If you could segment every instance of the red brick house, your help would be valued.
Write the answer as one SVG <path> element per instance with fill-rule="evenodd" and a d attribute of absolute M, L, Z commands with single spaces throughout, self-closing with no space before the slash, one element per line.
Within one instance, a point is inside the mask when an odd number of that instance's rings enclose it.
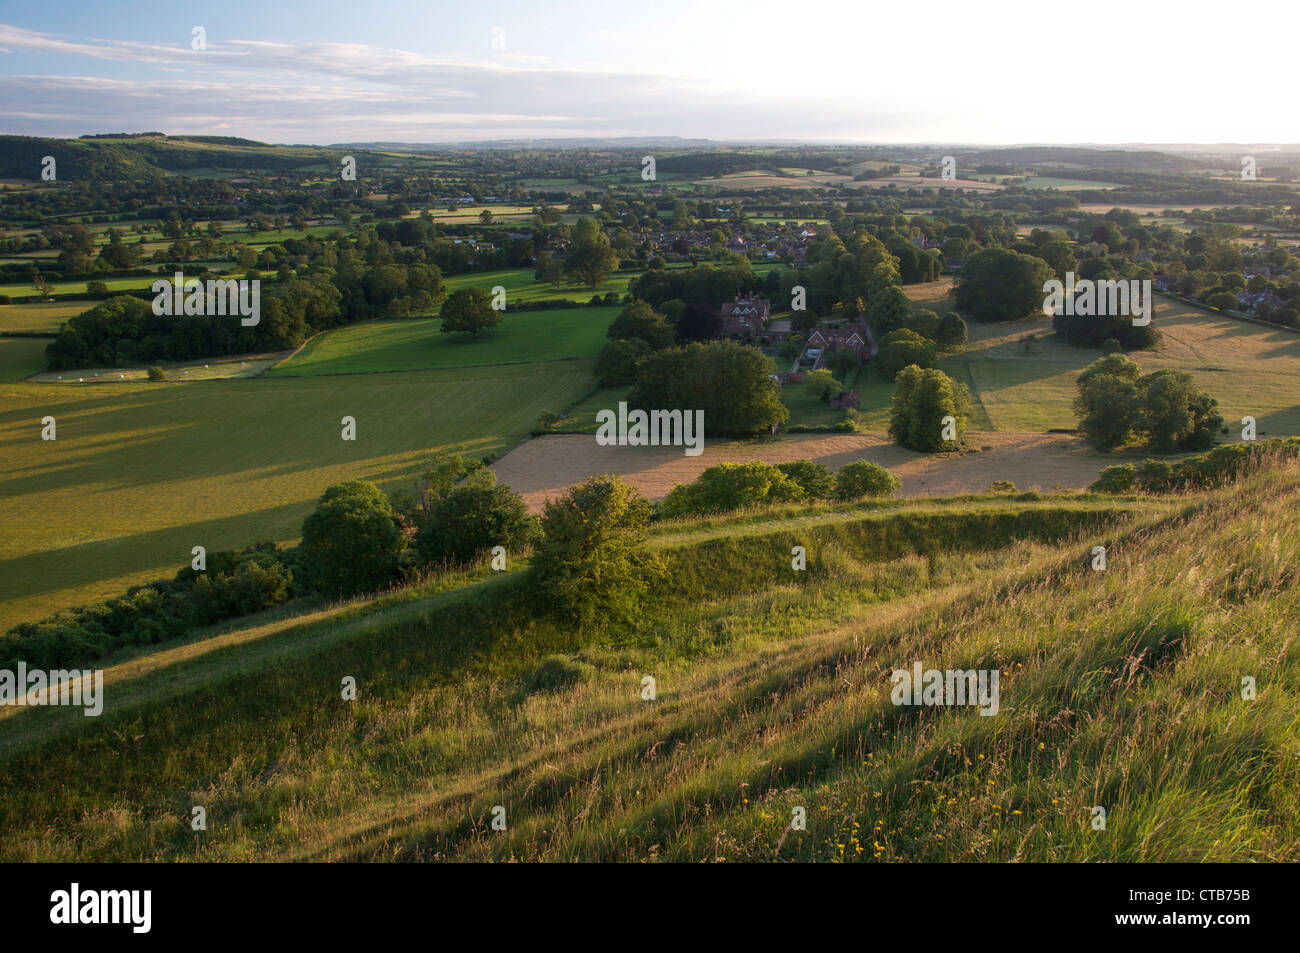
<path fill-rule="evenodd" d="M 767 299 L 756 297 L 743 297 L 738 295 L 734 302 L 722 303 L 721 310 L 724 335 L 745 338 L 762 333 L 770 316 L 770 304 Z"/>
<path fill-rule="evenodd" d="M 839 348 L 849 348 L 863 358 L 870 358 L 870 349 L 865 328 L 853 324 L 840 328 L 818 328 L 812 331 L 807 340 L 807 348 L 819 350 L 823 352 Z"/>

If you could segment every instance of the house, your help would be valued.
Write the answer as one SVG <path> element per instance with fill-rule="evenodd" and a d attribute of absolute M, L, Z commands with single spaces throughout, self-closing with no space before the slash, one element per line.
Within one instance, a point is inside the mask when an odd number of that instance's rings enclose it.
<path fill-rule="evenodd" d="M 837 328 L 818 328 L 812 331 L 807 340 L 808 349 L 823 352 L 839 348 L 848 348 L 864 359 L 870 358 L 870 350 L 865 325 L 852 324 Z"/>
<path fill-rule="evenodd" d="M 752 296 L 748 297 L 737 295 L 735 301 L 724 303 L 721 308 L 724 335 L 746 338 L 764 331 L 770 315 L 770 304 L 767 299 Z"/>

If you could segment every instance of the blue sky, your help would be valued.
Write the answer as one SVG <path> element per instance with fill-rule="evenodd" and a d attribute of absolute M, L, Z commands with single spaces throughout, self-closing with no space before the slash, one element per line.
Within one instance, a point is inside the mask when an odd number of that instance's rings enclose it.
<path fill-rule="evenodd" d="M 1115 0 L 877 3 L 870 0 L 824 4 L 659 0 L 639 2 L 383 2 L 240 0 L 221 3 L 0 0 L 0 133 L 65 136 L 118 131 L 237 135 L 277 142 L 438 141 L 557 136 L 646 136 L 895 142 L 1300 142 L 1300 118 L 1292 106 L 1299 83 L 1288 65 L 1294 0 L 1269 0 L 1198 16 L 1192 7 Z M 194 27 L 205 29 L 206 50 L 191 49 Z"/>

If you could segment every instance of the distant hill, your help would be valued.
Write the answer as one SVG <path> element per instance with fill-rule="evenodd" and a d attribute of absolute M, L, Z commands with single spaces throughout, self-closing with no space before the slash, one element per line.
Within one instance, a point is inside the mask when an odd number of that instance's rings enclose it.
<path fill-rule="evenodd" d="M 292 147 L 271 145 L 237 137 L 193 136 L 161 137 L 153 132 L 138 135 L 116 134 L 80 138 L 76 140 L 18 136 L 0 136 L 0 177 L 38 179 L 44 156 L 55 156 L 59 179 L 136 179 L 203 168 L 242 170 L 289 171 L 334 155 L 333 151 L 324 147 Z"/>

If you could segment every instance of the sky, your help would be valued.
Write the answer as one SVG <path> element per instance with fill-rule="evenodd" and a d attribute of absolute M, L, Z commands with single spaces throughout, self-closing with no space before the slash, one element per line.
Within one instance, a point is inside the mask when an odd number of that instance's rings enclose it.
<path fill-rule="evenodd" d="M 943 143 L 1300 143 L 1300 112 L 1293 108 L 1300 81 L 1286 52 L 1300 16 L 1295 0 L 1263 0 L 1233 7 L 1109 0 L 1021 0 L 810 3 L 714 0 L 528 0 L 521 2 L 414 0 L 236 0 L 200 3 L 117 0 L 0 0 L 0 134 L 58 136 L 135 131 L 238 136 L 279 143 L 444 142 L 510 138 L 673 136 L 733 140 Z M 200 27 L 205 48 L 194 48 Z"/>

